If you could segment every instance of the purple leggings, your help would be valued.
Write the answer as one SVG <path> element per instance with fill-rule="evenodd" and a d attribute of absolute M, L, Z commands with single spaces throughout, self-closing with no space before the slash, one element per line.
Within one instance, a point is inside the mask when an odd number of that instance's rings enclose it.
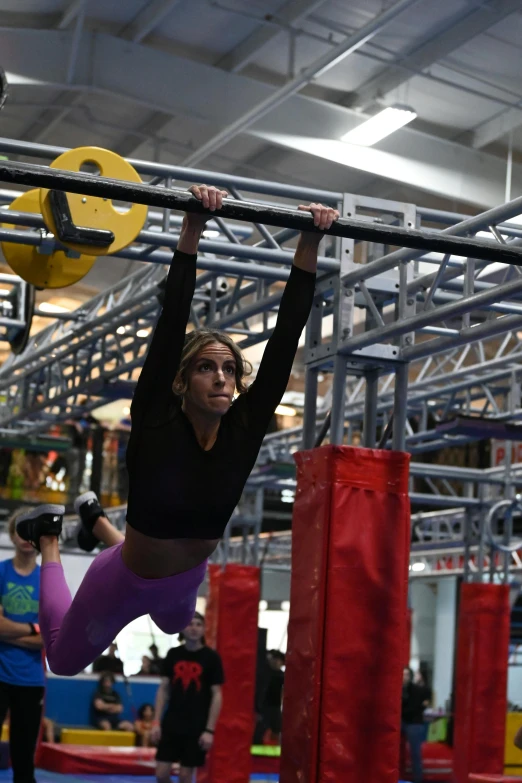
<path fill-rule="evenodd" d="M 56 674 L 71 676 L 81 671 L 103 652 L 125 626 L 136 618 L 148 614 L 165 634 L 174 634 L 188 625 L 194 614 L 198 589 L 205 576 L 207 561 L 188 571 L 162 579 L 145 579 L 136 575 L 124 564 L 121 554 L 123 543 L 103 550 L 92 562 L 73 600 L 65 580 L 63 567 L 55 562 L 42 565 L 39 618 L 47 657 L 51 671 Z"/>

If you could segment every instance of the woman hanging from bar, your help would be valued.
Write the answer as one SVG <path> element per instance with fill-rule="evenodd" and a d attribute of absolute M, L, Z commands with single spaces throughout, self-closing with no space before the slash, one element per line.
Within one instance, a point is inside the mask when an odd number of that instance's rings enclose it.
<path fill-rule="evenodd" d="M 185 627 L 193 617 L 198 589 L 204 578 L 208 558 L 215 549 L 240 498 L 270 422 L 286 388 L 298 343 L 312 306 L 319 243 L 323 232 L 339 217 L 337 210 L 318 204 L 298 207 L 313 214 L 315 230 L 301 234 L 273 333 L 268 342 L 255 380 L 248 388 L 244 383 L 250 367 L 235 344 L 224 332 L 202 328 L 185 334 L 195 287 L 198 243 L 208 218 L 221 207 L 226 192 L 204 185 L 189 189 L 209 213 L 202 215 L 187 213 L 165 286 L 163 306 L 135 391 L 131 409 L 132 428 L 127 453 L 129 488 L 126 537 L 112 527 L 93 492 L 79 498 L 76 505 L 84 524 L 79 543 L 88 549 L 100 539 L 108 546 L 93 561 L 72 602 L 62 568 L 58 542 L 64 510 L 63 506 L 39 506 L 18 521 L 17 533 L 42 552 L 40 623 L 50 670 L 57 674 L 74 675 L 94 660 L 129 622 L 148 613 L 164 633 L 173 634 Z"/>

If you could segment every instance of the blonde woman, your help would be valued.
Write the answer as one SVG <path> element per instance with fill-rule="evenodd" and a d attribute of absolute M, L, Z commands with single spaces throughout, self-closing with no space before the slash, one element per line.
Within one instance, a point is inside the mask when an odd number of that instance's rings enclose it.
<path fill-rule="evenodd" d="M 167 635 L 186 627 L 193 617 L 199 585 L 204 579 L 208 557 L 213 553 L 237 504 L 254 464 L 270 421 L 286 389 L 298 343 L 313 302 L 319 242 L 324 231 L 339 217 L 337 210 L 317 204 L 298 207 L 312 213 L 316 230 L 301 234 L 280 307 L 276 327 L 267 345 L 255 380 L 248 388 L 244 381 L 251 369 L 230 337 L 223 332 L 205 329 L 185 334 L 196 280 L 197 247 L 205 224 L 215 210 L 220 210 L 226 192 L 203 184 L 190 189 L 209 214 L 186 214 L 166 284 L 163 307 L 134 395 L 131 410 L 132 429 L 126 456 L 130 487 L 125 538 L 111 527 L 94 495 L 80 498 L 78 506 L 86 527 L 84 534 L 99 538 L 109 545 L 93 562 L 72 602 L 60 561 L 58 541 L 63 507 L 41 506 L 18 523 L 18 534 L 42 552 L 40 623 L 50 669 L 57 674 L 74 675 L 95 659 L 130 621 L 147 613 Z"/>

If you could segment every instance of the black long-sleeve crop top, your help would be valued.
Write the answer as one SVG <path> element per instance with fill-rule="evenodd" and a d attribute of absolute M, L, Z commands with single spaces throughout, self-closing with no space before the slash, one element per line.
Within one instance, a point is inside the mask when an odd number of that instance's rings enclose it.
<path fill-rule="evenodd" d="M 221 537 L 238 501 L 255 462 L 269 423 L 285 391 L 301 333 L 305 325 L 312 305 L 316 276 L 293 265 L 280 305 L 276 326 L 267 345 L 254 382 L 233 403 L 221 420 L 216 442 L 210 450 L 204 450 L 198 442 L 191 424 L 181 409 L 181 400 L 171 389 L 179 366 L 196 278 L 196 255 L 189 255 L 176 251 L 167 278 L 164 303 L 133 398 L 131 409 L 132 429 L 127 451 L 127 466 L 129 474 L 128 524 L 145 535 L 162 539 L 192 538 L 197 539 L 216 539 Z"/>

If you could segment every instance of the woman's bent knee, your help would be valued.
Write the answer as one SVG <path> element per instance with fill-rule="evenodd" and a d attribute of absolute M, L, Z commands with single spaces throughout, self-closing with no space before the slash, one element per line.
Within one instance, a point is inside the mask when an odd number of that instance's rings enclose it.
<path fill-rule="evenodd" d="M 54 660 L 53 657 L 48 655 L 47 658 L 51 673 L 60 676 L 75 676 L 83 671 L 84 667 L 80 666 L 72 660 L 68 659 L 64 660 Z"/>

